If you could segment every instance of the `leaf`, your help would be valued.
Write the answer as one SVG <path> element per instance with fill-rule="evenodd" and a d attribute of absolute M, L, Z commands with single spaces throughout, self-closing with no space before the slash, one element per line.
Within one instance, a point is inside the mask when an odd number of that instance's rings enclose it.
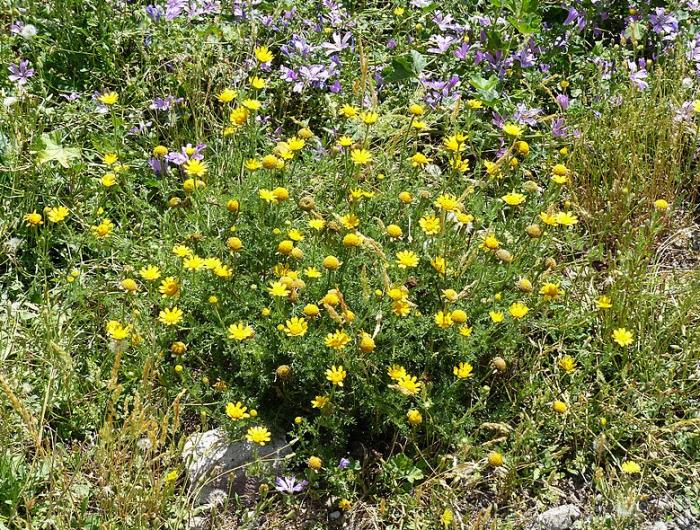
<path fill-rule="evenodd" d="M 399 82 L 418 77 L 418 76 L 424 69 L 427 64 L 425 57 L 413 49 L 410 54 L 393 58 L 391 64 L 383 70 L 382 74 L 386 82 Z"/>
<path fill-rule="evenodd" d="M 509 17 L 508 20 L 521 34 L 525 35 L 529 35 L 536 32 L 540 28 L 541 20 L 538 16 L 532 15 L 522 17 L 518 18 L 513 17 Z"/>
<path fill-rule="evenodd" d="M 36 162 L 40 165 L 53 161 L 58 162 L 63 168 L 69 168 L 71 160 L 80 159 L 81 153 L 80 148 L 65 148 L 61 145 L 48 134 L 46 133 L 41 135 L 41 142 L 44 148 L 37 152 L 37 157 Z"/>

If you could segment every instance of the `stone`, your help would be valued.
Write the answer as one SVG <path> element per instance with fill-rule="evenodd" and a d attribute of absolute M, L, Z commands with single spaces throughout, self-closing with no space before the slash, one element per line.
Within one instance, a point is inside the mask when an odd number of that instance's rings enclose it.
<path fill-rule="evenodd" d="M 214 506 L 221 504 L 232 492 L 241 495 L 252 492 L 256 489 L 245 473 L 245 467 L 255 460 L 255 455 L 272 465 L 273 469 L 278 469 L 283 457 L 292 452 L 290 446 L 283 437 L 275 437 L 264 446 L 255 445 L 244 441 L 231 442 L 226 432 L 222 429 L 215 429 L 205 432 L 192 434 L 185 443 L 182 454 L 190 484 L 189 492 L 195 501 L 195 505 L 208 504 Z"/>
<path fill-rule="evenodd" d="M 570 504 L 552 508 L 540 514 L 538 518 L 539 528 L 543 530 L 566 530 L 572 527 L 575 522 L 581 517 L 581 511 L 577 506 Z"/>

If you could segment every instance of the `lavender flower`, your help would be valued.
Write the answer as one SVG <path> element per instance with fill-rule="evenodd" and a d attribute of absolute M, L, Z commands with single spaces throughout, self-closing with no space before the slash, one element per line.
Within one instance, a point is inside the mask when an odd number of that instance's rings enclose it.
<path fill-rule="evenodd" d="M 21 86 L 27 83 L 28 79 L 34 75 L 34 69 L 29 68 L 29 63 L 30 64 L 28 60 L 21 60 L 19 65 L 12 64 L 8 68 L 9 72 L 10 70 L 9 80 L 16 83 Z"/>
<path fill-rule="evenodd" d="M 350 43 L 352 36 L 351 32 L 347 32 L 341 38 L 341 35 L 335 32 L 332 37 L 334 41 L 331 43 L 327 42 L 320 45 L 326 51 L 326 55 L 331 55 L 342 52 L 344 50 L 350 47 Z"/>
<path fill-rule="evenodd" d="M 149 108 L 153 110 L 166 111 L 170 110 L 173 106 L 182 102 L 184 98 L 176 98 L 170 95 L 163 98 L 155 98 Z"/>
<path fill-rule="evenodd" d="M 566 111 L 568 108 L 570 103 L 569 100 L 568 96 L 565 94 L 557 94 L 556 98 L 555 99 L 557 103 L 560 107 L 562 111 Z"/>
<path fill-rule="evenodd" d="M 347 469 L 351 463 L 349 459 L 345 458 L 341 458 L 338 467 L 341 469 Z"/>
<path fill-rule="evenodd" d="M 676 17 L 671 14 L 667 14 L 663 7 L 658 7 L 649 17 L 650 24 L 652 29 L 655 33 L 665 35 L 663 40 L 670 40 L 674 39 L 678 31 L 678 21 Z"/>
<path fill-rule="evenodd" d="M 441 54 L 447 52 L 451 45 L 455 43 L 456 39 L 452 37 L 445 36 L 439 35 L 432 35 L 429 40 L 429 44 L 432 44 L 432 46 L 426 50 L 430 53 Z"/>
<path fill-rule="evenodd" d="M 645 67 L 645 59 L 640 59 L 638 64 L 632 61 L 628 61 L 628 67 L 630 71 L 630 79 L 635 87 L 640 90 L 644 90 L 648 88 L 649 84 L 644 80 L 648 77 L 648 73 Z"/>
<path fill-rule="evenodd" d="M 285 477 L 277 477 L 275 481 L 275 489 L 281 493 L 290 494 L 298 493 L 302 491 L 308 483 L 308 481 L 304 480 L 298 482 L 295 476 L 287 476 Z"/>

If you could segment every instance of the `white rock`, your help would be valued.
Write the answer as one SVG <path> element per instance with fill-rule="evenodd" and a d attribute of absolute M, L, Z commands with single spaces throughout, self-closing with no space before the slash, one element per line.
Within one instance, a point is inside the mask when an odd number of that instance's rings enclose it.
<path fill-rule="evenodd" d="M 575 521 L 581 517 L 581 511 L 577 506 L 569 504 L 552 508 L 540 514 L 538 518 L 539 526 L 542 530 L 566 530 L 572 527 Z"/>
<path fill-rule="evenodd" d="M 273 438 L 271 442 L 263 446 L 255 446 L 247 442 L 231 442 L 223 429 L 215 429 L 202 433 L 196 433 L 190 436 L 186 442 L 182 454 L 190 484 L 190 494 L 194 496 L 196 504 L 210 503 L 214 498 L 216 504 L 221 503 L 221 497 L 234 492 L 242 494 L 246 486 L 245 466 L 254 460 L 256 452 L 259 458 L 269 462 L 273 467 L 277 467 L 284 456 L 292 451 L 284 438 Z"/>

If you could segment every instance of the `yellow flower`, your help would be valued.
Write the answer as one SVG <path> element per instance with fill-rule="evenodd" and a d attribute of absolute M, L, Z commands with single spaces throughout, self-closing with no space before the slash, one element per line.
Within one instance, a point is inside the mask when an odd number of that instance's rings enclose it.
<path fill-rule="evenodd" d="M 543 296 L 545 300 L 554 300 L 564 293 L 559 287 L 559 285 L 550 282 L 546 282 L 540 289 L 539 294 Z"/>
<path fill-rule="evenodd" d="M 440 311 L 435 315 L 434 319 L 437 326 L 443 329 L 450 327 L 453 323 L 450 313 L 446 313 L 442 311 Z"/>
<path fill-rule="evenodd" d="M 421 413 L 418 410 L 414 409 L 410 409 L 406 414 L 409 424 L 415 426 L 421 424 L 423 420 Z"/>
<path fill-rule="evenodd" d="M 254 331 L 252 327 L 242 322 L 235 324 L 231 324 L 228 329 L 228 339 L 235 340 L 240 342 L 248 339 L 254 336 Z"/>
<path fill-rule="evenodd" d="M 503 126 L 503 132 L 507 135 L 515 138 L 519 137 L 523 134 L 524 130 L 521 126 L 512 123 L 508 123 Z"/>
<path fill-rule="evenodd" d="M 160 276 L 160 270 L 157 266 L 153 265 L 149 265 L 140 269 L 139 274 L 144 280 L 151 281 L 157 280 Z"/>
<path fill-rule="evenodd" d="M 267 63 L 273 60 L 274 56 L 267 46 L 254 47 L 254 53 L 257 60 L 261 63 Z"/>
<path fill-rule="evenodd" d="M 62 205 L 57 207 L 52 207 L 45 210 L 47 217 L 52 223 L 58 223 L 66 219 L 70 212 L 70 210 Z"/>
<path fill-rule="evenodd" d="M 440 256 L 435 256 L 431 261 L 431 265 L 437 273 L 442 275 L 446 274 L 446 261 L 444 257 Z"/>
<path fill-rule="evenodd" d="M 425 110 L 423 106 L 419 104 L 414 103 L 409 106 L 408 110 L 411 115 L 416 116 L 422 116 L 425 112 Z"/>
<path fill-rule="evenodd" d="M 397 381 L 401 379 L 407 375 L 406 369 L 402 366 L 397 364 L 394 364 L 388 367 L 387 373 L 392 380 Z"/>
<path fill-rule="evenodd" d="M 42 215 L 38 213 L 34 210 L 32 213 L 28 213 L 24 216 L 24 220 L 27 222 L 27 226 L 36 226 L 43 223 Z"/>
<path fill-rule="evenodd" d="M 100 238 L 104 238 L 108 236 L 111 232 L 114 227 L 113 223 L 108 219 L 103 219 L 99 225 L 92 226 L 91 230 L 96 237 Z"/>
<path fill-rule="evenodd" d="M 485 238 L 482 245 L 482 249 L 490 251 L 494 251 L 498 249 L 500 245 L 500 243 L 496 236 L 492 234 L 488 234 Z"/>
<path fill-rule="evenodd" d="M 466 325 L 464 325 L 459 328 L 459 332 L 462 336 L 466 337 L 470 336 L 473 330 L 473 328 Z"/>
<path fill-rule="evenodd" d="M 183 263 L 184 268 L 188 270 L 196 271 L 204 267 L 205 267 L 205 260 L 199 256 L 195 255 L 188 257 L 184 258 Z"/>
<path fill-rule="evenodd" d="M 450 527 L 452 524 L 453 519 L 453 515 L 452 511 L 448 508 L 445 508 L 445 509 L 440 519 L 441 524 L 446 528 Z"/>
<path fill-rule="evenodd" d="M 208 169 L 206 163 L 202 161 L 195 159 L 191 159 L 183 164 L 183 168 L 186 174 L 191 177 L 196 177 L 200 178 L 206 175 Z"/>
<path fill-rule="evenodd" d="M 113 172 L 108 172 L 101 177 L 100 182 L 103 186 L 108 188 L 114 186 L 116 183 L 116 176 Z"/>
<path fill-rule="evenodd" d="M 641 467 L 637 462 L 627 460 L 621 464 L 621 471 L 625 474 L 629 475 L 638 474 L 641 472 Z"/>
<path fill-rule="evenodd" d="M 432 161 L 432 159 L 427 157 L 422 153 L 418 152 L 413 155 L 410 158 L 413 167 L 423 167 Z"/>
<path fill-rule="evenodd" d="M 159 288 L 159 292 L 165 297 L 171 297 L 177 295 L 179 291 L 179 284 L 177 280 L 173 277 L 167 277 L 161 281 Z"/>
<path fill-rule="evenodd" d="M 520 319 L 524 317 L 529 312 L 529 308 L 524 303 L 516 302 L 511 305 L 509 309 L 509 313 L 512 317 L 516 319 Z"/>
<path fill-rule="evenodd" d="M 557 413 L 562 414 L 563 414 L 568 410 L 568 406 L 564 402 L 559 400 L 555 400 L 552 405 L 552 410 Z"/>
<path fill-rule="evenodd" d="M 634 341 L 634 337 L 633 333 L 628 330 L 624 328 L 618 328 L 613 331 L 612 336 L 613 340 L 620 346 L 625 347 L 631 345 Z"/>
<path fill-rule="evenodd" d="M 354 229 L 358 227 L 361 221 L 360 221 L 359 217 L 354 214 L 347 214 L 342 216 L 340 220 L 343 225 L 346 229 L 350 230 Z"/>
<path fill-rule="evenodd" d="M 262 105 L 260 101 L 259 101 L 255 99 L 248 98 L 250 99 L 245 99 L 242 103 L 242 104 L 246 109 L 250 110 L 255 111 L 260 109 Z"/>
<path fill-rule="evenodd" d="M 346 104 L 341 107 L 340 112 L 344 117 L 348 118 L 352 118 L 356 116 L 357 114 L 357 109 L 349 105 Z"/>
<path fill-rule="evenodd" d="M 570 226 L 578 223 L 578 219 L 576 215 L 575 215 L 570 212 L 560 212 L 555 215 L 556 223 L 559 225 L 566 226 Z"/>
<path fill-rule="evenodd" d="M 267 84 L 265 80 L 257 76 L 254 76 L 248 79 L 251 86 L 252 87 L 259 90 L 265 88 Z"/>
<path fill-rule="evenodd" d="M 366 165 L 372 161 L 372 157 L 371 153 L 367 150 L 362 148 L 363 149 L 353 149 L 351 152 L 351 158 L 354 164 L 360 166 Z"/>
<path fill-rule="evenodd" d="M 284 284 L 278 281 L 270 282 L 270 287 L 268 288 L 268 292 L 271 296 L 280 297 L 284 297 L 288 296 L 290 292 Z"/>
<path fill-rule="evenodd" d="M 248 118 L 249 114 L 249 110 L 245 107 L 235 107 L 231 112 L 229 116 L 229 121 L 236 126 L 241 126 L 245 124 Z"/>
<path fill-rule="evenodd" d="M 118 158 L 117 154 L 113 153 L 106 153 L 103 157 L 103 162 L 107 165 L 109 166 L 115 163 L 118 159 Z"/>
<path fill-rule="evenodd" d="M 185 245 L 175 245 L 172 250 L 173 254 L 177 256 L 178 257 L 183 258 L 188 257 L 193 255 L 193 251 L 188 247 Z"/>
<path fill-rule="evenodd" d="M 457 133 L 443 139 L 443 144 L 445 148 L 449 151 L 454 152 L 458 152 L 463 151 L 467 148 L 464 143 L 466 139 L 466 135 L 461 133 Z"/>
<path fill-rule="evenodd" d="M 493 323 L 499 323 L 503 321 L 504 317 L 503 313 L 499 311 L 489 311 L 489 315 Z"/>
<path fill-rule="evenodd" d="M 453 368 L 453 372 L 455 376 L 460 379 L 465 379 L 471 377 L 473 374 L 473 367 L 470 363 L 466 362 L 461 362 Z"/>
<path fill-rule="evenodd" d="M 426 215 L 419 220 L 419 224 L 421 228 L 426 235 L 434 235 L 438 234 L 441 230 L 441 220 L 433 215 Z"/>
<path fill-rule="evenodd" d="M 369 333 L 363 332 L 360 336 L 360 341 L 359 346 L 360 350 L 364 353 L 369 353 L 373 351 L 376 347 L 375 341 Z"/>
<path fill-rule="evenodd" d="M 417 377 L 408 374 L 403 377 L 397 381 L 397 388 L 403 395 L 410 396 L 415 396 L 420 392 L 422 385 L 421 381 L 417 381 Z"/>
<path fill-rule="evenodd" d="M 327 396 L 323 396 L 317 395 L 311 402 L 312 407 L 320 410 L 325 408 L 329 403 L 331 399 Z"/>
<path fill-rule="evenodd" d="M 346 345 L 351 341 L 350 337 L 343 330 L 339 330 L 332 333 L 327 334 L 324 342 L 326 346 L 333 349 L 340 350 L 344 349 Z"/>
<path fill-rule="evenodd" d="M 343 498 L 338 503 L 338 508 L 344 511 L 349 511 L 352 507 L 352 503 L 350 500 Z"/>
<path fill-rule="evenodd" d="M 307 461 L 308 467 L 315 471 L 321 470 L 323 463 L 322 459 L 316 456 L 310 456 Z"/>
<path fill-rule="evenodd" d="M 329 270 L 335 270 L 339 268 L 341 264 L 341 263 L 337 257 L 331 255 L 324 257 L 323 263 L 323 267 Z"/>
<path fill-rule="evenodd" d="M 113 320 L 109 320 L 106 325 L 106 330 L 108 334 L 112 339 L 117 340 L 123 340 L 129 337 L 130 333 L 130 326 L 123 326 L 120 322 Z"/>
<path fill-rule="evenodd" d="M 134 293 L 134 292 L 138 291 L 138 285 L 136 281 L 134 279 L 130 278 L 124 278 L 126 279 L 122 280 L 120 284 L 123 289 L 130 293 Z"/>
<path fill-rule="evenodd" d="M 602 295 L 596 299 L 595 303 L 599 310 L 600 309 L 608 309 L 612 307 L 612 301 L 609 297 L 605 295 Z"/>
<path fill-rule="evenodd" d="M 291 319 L 287 320 L 283 329 L 286 335 L 292 337 L 302 336 L 305 335 L 308 329 L 308 324 L 304 318 L 292 317 Z"/>
<path fill-rule="evenodd" d="M 511 192 L 501 197 L 502 200 L 507 204 L 511 206 L 516 206 L 524 203 L 526 200 L 525 196 L 521 193 Z"/>
<path fill-rule="evenodd" d="M 397 238 L 401 237 L 403 233 L 401 227 L 397 225 L 393 224 L 391 224 L 386 227 L 386 232 L 388 236 L 393 238 Z"/>
<path fill-rule="evenodd" d="M 325 374 L 328 381 L 335 385 L 342 387 L 344 379 L 346 378 L 347 374 L 342 365 L 337 366 L 337 368 L 334 364 L 331 368 L 326 370 Z"/>
<path fill-rule="evenodd" d="M 401 251 L 396 254 L 396 262 L 399 268 L 404 269 L 409 268 L 413 268 L 417 266 L 419 262 L 419 258 L 414 252 L 410 251 Z"/>
<path fill-rule="evenodd" d="M 231 402 L 227 403 L 225 410 L 227 416 L 233 420 L 239 420 L 248 418 L 251 416 L 246 412 L 247 408 L 240 401 L 235 404 Z"/>
<path fill-rule="evenodd" d="M 371 125 L 377 122 L 379 117 L 378 113 L 371 111 L 364 111 L 359 114 L 360 119 L 363 123 L 367 125 Z"/>
<path fill-rule="evenodd" d="M 183 311 L 176 306 L 172 308 L 166 308 L 160 311 L 159 316 L 159 321 L 163 324 L 169 326 L 174 326 L 180 323 L 183 319 Z"/>
<path fill-rule="evenodd" d="M 669 208 L 669 204 L 666 200 L 662 199 L 656 199 L 658 200 L 654 201 L 654 206 L 657 211 L 664 211 L 668 209 Z"/>
<path fill-rule="evenodd" d="M 220 92 L 216 96 L 217 100 L 222 103 L 228 103 L 235 99 L 238 94 L 236 90 L 230 88 L 226 88 Z"/>
<path fill-rule="evenodd" d="M 558 361 L 557 365 L 563 370 L 568 373 L 572 372 L 576 367 L 576 361 L 572 356 L 568 355 L 563 355 Z"/>
<path fill-rule="evenodd" d="M 504 461 L 503 455 L 498 452 L 491 452 L 488 456 L 488 463 L 493 467 L 499 467 L 503 465 Z"/>
<path fill-rule="evenodd" d="M 448 194 L 442 194 L 438 196 L 435 202 L 435 206 L 443 210 L 443 211 L 452 212 L 460 211 L 462 209 L 462 205 L 454 195 Z"/>
<path fill-rule="evenodd" d="M 472 110 L 477 110 L 483 108 L 483 102 L 479 100 L 475 99 L 470 99 L 468 100 L 467 101 L 467 106 Z"/>
<path fill-rule="evenodd" d="M 111 106 L 118 102 L 119 96 L 115 91 L 109 91 L 111 92 L 106 92 L 97 97 L 98 101 L 105 105 Z"/>
<path fill-rule="evenodd" d="M 263 446 L 271 440 L 271 434 L 269 430 L 264 427 L 252 427 L 247 430 L 246 440 L 251 443 L 256 443 Z"/>

